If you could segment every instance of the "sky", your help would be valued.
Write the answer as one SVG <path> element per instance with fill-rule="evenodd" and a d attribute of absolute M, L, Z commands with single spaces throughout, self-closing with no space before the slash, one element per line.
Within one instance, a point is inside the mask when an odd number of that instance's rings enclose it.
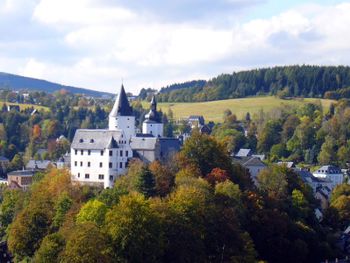
<path fill-rule="evenodd" d="M 114 0 L 0 0 L 0 71 L 43 79 L 67 85 L 115 93 L 123 81 L 126 91 L 137 94 L 140 89 L 149 87 L 157 89 L 167 85 L 197 79 L 209 79 L 223 73 L 279 65 L 309 64 L 324 65 L 350 65 L 350 1 L 323 0 L 313 1 L 291 0 Z"/>

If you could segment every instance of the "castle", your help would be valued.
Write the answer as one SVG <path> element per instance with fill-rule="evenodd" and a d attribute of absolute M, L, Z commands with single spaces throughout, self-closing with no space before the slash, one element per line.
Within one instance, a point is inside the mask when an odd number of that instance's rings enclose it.
<path fill-rule="evenodd" d="M 138 158 L 146 162 L 151 162 L 155 160 L 165 160 L 180 149 L 180 142 L 176 138 L 163 138 L 163 124 L 161 120 L 160 115 L 157 111 L 157 103 L 154 95 L 152 99 L 150 111 L 145 117 L 142 127 L 142 134 L 136 134 L 135 123 L 135 116 L 133 116 L 133 110 L 130 105 L 123 84 L 119 91 L 114 105 L 109 115 L 109 122 L 108 129 L 80 129 L 76 131 L 71 147 L 71 168 L 72 180 L 83 184 L 100 185 L 106 188 L 112 187 L 117 177 L 127 172 L 128 161 L 133 158 Z"/>

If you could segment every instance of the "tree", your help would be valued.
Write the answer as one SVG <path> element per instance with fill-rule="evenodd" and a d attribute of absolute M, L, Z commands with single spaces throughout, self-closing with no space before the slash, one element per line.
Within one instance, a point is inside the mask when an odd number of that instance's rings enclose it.
<path fill-rule="evenodd" d="M 200 171 L 203 176 L 211 172 L 215 168 L 220 168 L 229 172 L 232 170 L 231 160 L 223 145 L 217 142 L 214 138 L 210 136 L 205 134 L 201 134 L 196 132 L 188 139 L 186 141 L 180 153 L 180 161 L 184 166 L 189 165 L 193 165 L 199 167 Z"/>
<path fill-rule="evenodd" d="M 107 213 L 106 218 L 105 230 L 110 237 L 114 248 L 118 258 L 128 262 L 153 262 L 159 260 L 163 253 L 163 235 L 159 219 L 151 209 L 149 201 L 147 201 L 143 195 L 135 192 L 121 197 L 119 204 L 112 208 L 112 210 Z"/>
<path fill-rule="evenodd" d="M 265 169 L 261 171 L 257 178 L 258 182 L 258 186 L 261 191 L 268 196 L 273 199 L 279 200 L 286 196 L 287 192 L 287 182 L 286 175 L 281 171 L 280 167 L 274 166 L 273 167 Z"/>
<path fill-rule="evenodd" d="M 344 183 L 335 187 L 332 192 L 331 199 L 331 203 L 332 203 L 341 196 L 343 195 L 348 196 L 350 196 L 350 185 L 346 183 Z"/>
<path fill-rule="evenodd" d="M 12 222 L 15 216 L 20 210 L 22 207 L 24 200 L 24 193 L 20 190 L 5 190 L 3 194 L 2 201 L 0 207 L 0 216 L 1 236 L 5 235 L 5 231 L 7 228 Z"/>
<path fill-rule="evenodd" d="M 258 137 L 258 143 L 257 147 L 260 152 L 267 153 L 273 145 L 279 143 L 280 139 L 281 125 L 279 121 L 269 120 L 264 127 Z"/>
<path fill-rule="evenodd" d="M 145 195 L 145 197 L 150 197 L 154 195 L 155 193 L 155 181 L 154 176 L 150 170 L 147 167 L 143 166 L 137 175 L 137 179 L 136 186 L 137 191 Z"/>
<path fill-rule="evenodd" d="M 9 233 L 8 243 L 9 249 L 16 257 L 19 260 L 27 256 L 32 257 L 35 251 L 39 248 L 41 240 L 43 239 L 48 232 L 49 228 L 49 220 L 50 218 L 48 214 L 49 211 L 45 211 L 48 207 L 46 209 L 38 207 L 27 207 L 17 216 L 15 221 L 12 224 Z M 46 206 L 46 204 L 42 204 L 42 205 Z"/>
<path fill-rule="evenodd" d="M 214 168 L 206 177 L 206 179 L 210 184 L 214 186 L 215 184 L 219 183 L 224 182 L 229 179 L 228 173 L 226 171 L 219 168 Z"/>
<path fill-rule="evenodd" d="M 60 254 L 63 250 L 65 245 L 65 240 L 63 236 L 58 233 L 52 233 L 54 234 L 47 235 L 43 240 L 40 246 L 40 247 L 35 254 L 34 259 L 35 262 L 40 263 L 45 263 L 49 262 L 54 263 L 59 263 L 60 261 Z"/>
<path fill-rule="evenodd" d="M 73 201 L 66 192 L 63 192 L 58 198 L 55 205 L 55 214 L 53 218 L 53 222 L 52 224 L 54 228 L 58 229 L 62 224 L 64 220 L 64 218 L 66 214 L 71 207 L 73 203 Z"/>
<path fill-rule="evenodd" d="M 340 221 L 344 227 L 347 226 L 350 222 L 350 196 L 341 195 L 335 200 L 330 205 L 338 211 Z"/>
<path fill-rule="evenodd" d="M 33 126 L 32 136 L 34 141 L 42 139 L 41 138 L 41 132 L 42 134 L 40 126 L 36 124 L 36 125 Z"/>
<path fill-rule="evenodd" d="M 11 161 L 10 165 L 10 169 L 13 170 L 21 170 L 24 166 L 23 160 L 21 155 L 17 154 L 16 154 Z"/>
<path fill-rule="evenodd" d="M 101 226 L 104 222 L 106 213 L 107 213 L 108 209 L 106 205 L 100 201 L 96 200 L 90 200 L 81 208 L 78 215 L 77 216 L 77 223 L 92 222 L 96 224 L 97 226 Z"/>
<path fill-rule="evenodd" d="M 335 142 L 334 138 L 328 135 L 327 135 L 324 143 L 322 144 L 321 151 L 318 157 L 318 161 L 322 164 L 326 165 L 327 164 L 333 164 L 335 161 L 336 154 L 335 149 Z"/>
<path fill-rule="evenodd" d="M 72 231 L 69 236 L 66 242 L 66 246 L 64 251 L 60 262 L 67 263 L 94 263 L 99 262 L 103 263 L 114 262 L 116 258 L 113 259 L 112 252 L 107 236 L 93 223 L 89 222 L 85 222 L 77 225 Z"/>
<path fill-rule="evenodd" d="M 158 195 L 163 197 L 167 195 L 171 190 L 174 185 L 174 181 L 175 177 L 173 173 L 167 167 L 163 165 L 158 161 L 154 161 L 149 165 L 149 169 L 154 176 L 155 182 L 155 190 Z"/>

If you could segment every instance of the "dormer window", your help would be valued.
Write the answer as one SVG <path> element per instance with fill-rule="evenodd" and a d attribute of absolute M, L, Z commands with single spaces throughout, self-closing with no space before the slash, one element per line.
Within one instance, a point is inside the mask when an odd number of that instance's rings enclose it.
<path fill-rule="evenodd" d="M 94 139 L 90 139 L 90 143 L 94 143 Z"/>
<path fill-rule="evenodd" d="M 82 143 L 85 141 L 82 139 L 80 139 L 79 142 Z"/>

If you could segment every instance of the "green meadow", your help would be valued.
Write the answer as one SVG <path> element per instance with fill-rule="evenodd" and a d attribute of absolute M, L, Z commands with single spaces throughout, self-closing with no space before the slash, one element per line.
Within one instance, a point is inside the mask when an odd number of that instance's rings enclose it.
<path fill-rule="evenodd" d="M 207 102 L 185 103 L 159 103 L 157 107 L 167 114 L 169 108 L 173 111 L 175 119 L 185 118 L 191 115 L 203 115 L 206 121 L 211 121 L 218 122 L 222 121 L 223 113 L 226 109 L 230 109 L 239 118 L 243 118 L 248 111 L 252 115 L 262 110 L 266 112 L 278 107 L 289 106 L 300 106 L 308 102 L 315 103 L 321 103 L 325 111 L 328 111 L 329 107 L 333 100 L 312 98 L 305 98 L 283 99 L 271 96 L 265 97 L 256 97 L 224 100 Z M 147 102 L 143 102 L 143 107 L 148 109 L 149 103 Z"/>

